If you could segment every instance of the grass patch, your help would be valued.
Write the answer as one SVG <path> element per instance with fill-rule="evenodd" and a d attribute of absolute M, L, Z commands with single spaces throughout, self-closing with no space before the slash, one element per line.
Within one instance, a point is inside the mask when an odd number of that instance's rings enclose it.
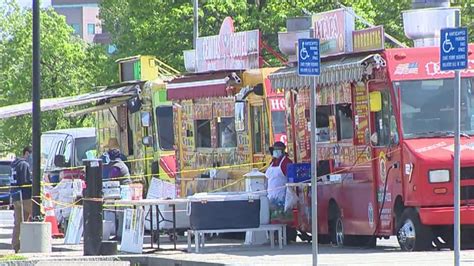
<path fill-rule="evenodd" d="M 25 260 L 29 259 L 25 256 L 16 254 L 10 254 L 8 255 L 0 255 L 0 262 L 11 261 L 17 261 Z"/>

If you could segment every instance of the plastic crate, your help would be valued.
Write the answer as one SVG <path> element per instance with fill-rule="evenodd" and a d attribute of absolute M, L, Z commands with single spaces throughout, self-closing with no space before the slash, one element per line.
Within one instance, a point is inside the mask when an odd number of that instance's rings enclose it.
<path fill-rule="evenodd" d="M 288 181 L 291 183 L 298 183 L 306 181 L 311 179 L 311 164 L 309 163 L 296 163 L 292 164 L 289 164 L 287 170 Z"/>

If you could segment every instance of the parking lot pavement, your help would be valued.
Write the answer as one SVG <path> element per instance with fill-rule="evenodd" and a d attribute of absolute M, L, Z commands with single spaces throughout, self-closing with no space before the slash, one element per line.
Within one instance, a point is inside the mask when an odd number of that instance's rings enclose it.
<path fill-rule="evenodd" d="M 157 252 L 150 254 L 136 255 L 124 254 L 116 256 L 94 258 L 98 260 L 108 260 L 112 259 L 127 260 L 134 262 L 147 260 L 149 265 L 197 265 L 312 265 L 311 244 L 301 242 L 285 246 L 283 250 L 276 248 L 272 249 L 268 246 L 242 246 L 243 241 L 229 240 L 214 240 L 206 242 L 206 247 L 198 254 L 185 252 L 186 242 L 184 238 L 179 239 L 178 251 L 170 250 L 172 246 L 164 235 L 160 241 L 164 243 L 161 247 L 167 250 Z M 453 252 L 448 250 L 423 252 L 401 252 L 395 237 L 385 240 L 379 240 L 376 249 L 356 248 L 338 248 L 326 245 L 319 245 L 319 265 L 427 265 L 431 266 L 438 265 L 453 265 Z M 43 265 L 59 265 L 48 262 L 60 260 L 84 261 L 82 245 L 63 245 L 63 239 L 53 239 L 53 254 L 23 254 L 31 260 L 42 261 Z M 0 255 L 11 254 L 10 243 L 13 220 L 11 211 L 0 211 Z M 474 250 L 461 250 L 462 265 L 474 265 Z M 149 236 L 144 240 L 149 244 Z M 147 243 L 145 251 L 150 251 Z"/>

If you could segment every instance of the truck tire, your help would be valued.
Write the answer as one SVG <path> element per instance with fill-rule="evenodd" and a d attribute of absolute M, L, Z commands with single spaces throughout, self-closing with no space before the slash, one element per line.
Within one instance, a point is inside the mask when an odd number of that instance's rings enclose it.
<path fill-rule="evenodd" d="M 333 245 L 339 247 L 343 247 L 345 244 L 344 227 L 342 218 L 340 214 L 340 212 L 338 212 L 338 214 L 335 218 L 335 219 L 330 220 L 329 225 L 331 226 L 329 226 L 331 241 Z"/>
<path fill-rule="evenodd" d="M 427 226 L 423 225 L 416 210 L 413 208 L 408 208 L 403 211 L 397 227 L 397 238 L 400 246 L 403 251 L 421 251 L 428 250 L 432 248 L 433 235 L 431 229 Z"/>

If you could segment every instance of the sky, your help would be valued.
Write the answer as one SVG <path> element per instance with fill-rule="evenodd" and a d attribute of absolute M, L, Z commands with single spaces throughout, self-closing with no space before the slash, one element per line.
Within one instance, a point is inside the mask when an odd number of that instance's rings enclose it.
<path fill-rule="evenodd" d="M 17 2 L 18 2 L 20 6 L 27 7 L 31 7 L 32 5 L 32 1 L 34 0 L 17 0 Z M 46 7 L 51 5 L 51 0 L 39 0 L 41 1 L 41 5 L 42 7 Z"/>

